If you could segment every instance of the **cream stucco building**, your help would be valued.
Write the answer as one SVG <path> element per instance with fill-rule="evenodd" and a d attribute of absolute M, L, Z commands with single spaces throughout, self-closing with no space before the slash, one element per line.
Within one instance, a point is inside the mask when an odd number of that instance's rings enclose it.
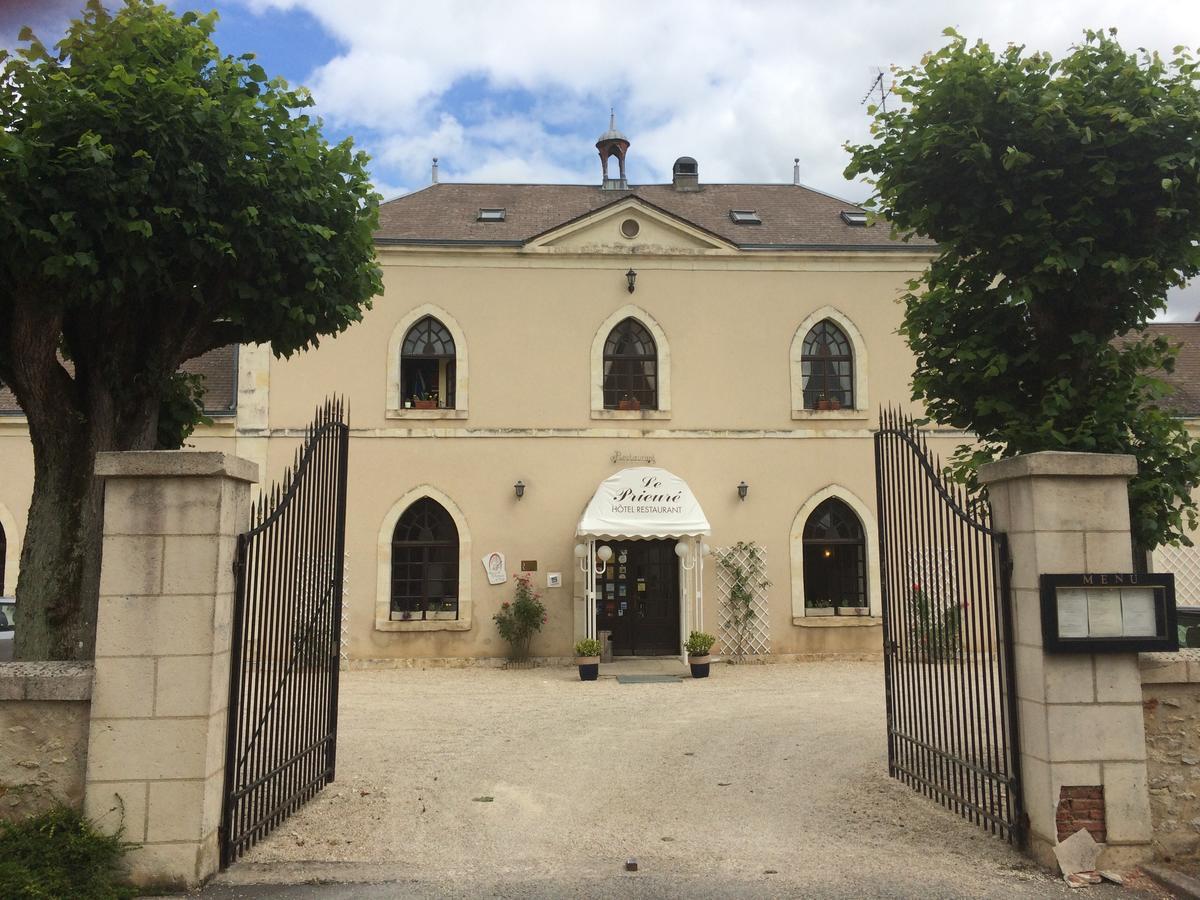
<path fill-rule="evenodd" d="M 718 564 L 697 551 L 752 541 L 763 550 L 769 580 L 761 629 L 774 655 L 879 653 L 881 640 L 872 432 L 880 405 L 908 406 L 911 356 L 898 333 L 900 292 L 931 258 L 930 244 L 896 242 L 853 205 L 798 184 L 706 184 L 692 158 L 677 160 L 671 184 L 628 186 L 623 175 L 626 140 L 613 129 L 597 142 L 605 168 L 595 185 L 435 184 L 382 206 L 377 244 L 384 289 L 362 323 L 314 351 L 278 361 L 263 347 L 241 347 L 219 364 L 236 373 L 215 423 L 193 437 L 195 447 L 227 450 L 261 463 L 266 481 L 281 475 L 317 402 L 335 392 L 349 399 L 351 431 L 344 636 L 350 660 L 502 657 L 506 651 L 491 617 L 512 594 L 512 575 L 528 569 L 548 608 L 548 622 L 531 649 L 536 657 L 568 657 L 576 639 L 597 629 L 611 632 L 616 653 L 678 654 L 680 633 L 701 625 L 718 632 L 722 599 Z M 602 484 L 628 469 L 673 477 L 694 499 L 708 528 L 674 531 L 669 521 L 647 524 L 632 508 L 629 532 L 589 533 L 580 520 Z M 32 478 L 28 437 L 19 414 L 0 419 L 0 522 L 8 539 L 5 587 L 10 593 Z M 507 581 L 494 585 L 486 564 L 503 554 Z M 659 492 L 651 505 L 671 507 L 673 494 Z M 606 545 L 615 551 L 606 566 L 594 557 Z M 608 157 L 618 158 L 620 177 L 608 177 Z"/>

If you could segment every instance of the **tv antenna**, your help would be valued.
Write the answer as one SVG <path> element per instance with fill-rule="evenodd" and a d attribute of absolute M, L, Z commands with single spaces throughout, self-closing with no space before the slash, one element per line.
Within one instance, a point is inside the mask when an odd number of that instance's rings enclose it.
<path fill-rule="evenodd" d="M 869 89 L 860 102 L 860 106 L 864 104 L 874 95 L 878 92 L 879 98 L 879 104 L 882 111 L 886 113 L 886 99 L 891 94 L 891 90 L 890 86 L 885 86 L 884 81 L 885 72 L 882 68 L 876 67 L 871 70 L 873 74 L 873 80 Z"/>

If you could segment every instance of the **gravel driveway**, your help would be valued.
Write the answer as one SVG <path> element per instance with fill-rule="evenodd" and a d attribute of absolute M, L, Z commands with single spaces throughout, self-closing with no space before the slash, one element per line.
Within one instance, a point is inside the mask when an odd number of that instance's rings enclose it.
<path fill-rule="evenodd" d="M 343 673 L 337 780 L 220 879 L 227 885 L 312 879 L 404 882 L 409 888 L 369 896 L 418 894 L 544 896 L 764 896 L 1079 897 L 992 837 L 887 777 L 881 665 L 876 662 L 714 666 L 711 679 L 665 684 L 580 683 L 573 668 L 400 670 Z M 1113 896 L 1117 888 L 1088 889 L 1088 898 Z M 622 871 L 628 856 L 639 861 L 636 876 Z"/>

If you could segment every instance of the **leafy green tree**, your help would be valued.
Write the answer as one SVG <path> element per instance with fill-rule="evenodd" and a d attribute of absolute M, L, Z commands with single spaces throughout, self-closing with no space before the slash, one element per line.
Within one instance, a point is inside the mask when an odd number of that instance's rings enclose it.
<path fill-rule="evenodd" d="M 290 355 L 357 322 L 380 285 L 372 244 L 378 200 L 369 183 L 365 158 L 346 141 L 331 147 L 305 109 L 313 104 L 308 93 L 268 77 L 252 56 L 222 56 L 211 39 L 217 15 L 174 14 L 148 0 L 130 0 L 112 16 L 93 0 L 52 52 L 26 29 L 16 56 L 0 56 L 0 380 L 12 388 L 27 417 L 34 452 L 35 480 L 17 589 L 18 658 L 87 658 L 93 653 L 99 570 L 101 489 L 92 472 L 97 451 L 154 449 L 165 392 L 172 419 L 194 423 L 196 391 L 172 377 L 183 361 L 232 342 L 269 342 L 277 355 Z"/>
<path fill-rule="evenodd" d="M 886 112 L 872 109 L 874 142 L 848 148 L 852 158 L 846 175 L 872 175 L 875 208 L 901 235 L 924 234 L 939 242 L 938 254 L 923 276 L 909 284 L 901 330 L 917 359 L 912 392 L 935 422 L 975 432 L 979 443 L 960 448 L 951 461 L 958 474 L 970 481 L 977 466 L 992 459 L 1043 450 L 1127 453 L 1137 456 L 1139 472 L 1130 485 L 1132 531 L 1140 547 L 1188 541 L 1184 530 L 1197 520 L 1191 491 L 1200 481 L 1200 449 L 1176 419 L 1158 405 L 1168 388 L 1154 373 L 1173 368 L 1173 349 L 1142 330 L 1166 305 L 1166 292 L 1200 272 L 1200 75 L 1192 56 L 1180 47 L 1169 62 L 1152 53 L 1123 51 L 1112 33 L 1091 32 L 1061 60 L 1012 45 L 999 54 L 948 29 L 949 43 L 914 67 L 897 71 L 894 90 L 903 104 Z"/>

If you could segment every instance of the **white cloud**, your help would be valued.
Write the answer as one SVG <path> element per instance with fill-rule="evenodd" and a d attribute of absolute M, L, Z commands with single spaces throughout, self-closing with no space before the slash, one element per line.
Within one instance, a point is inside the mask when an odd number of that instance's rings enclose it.
<path fill-rule="evenodd" d="M 1020 0 L 997 4 L 928 0 L 920 4 L 859 0 L 825 3 L 806 0 L 609 0 L 601 4 L 555 0 L 445 0 L 437 5 L 373 0 L 241 0 L 253 10 L 305 8 L 346 50 L 308 77 L 322 115 L 336 126 L 366 134 L 375 174 L 394 188 L 428 184 L 430 156 L 438 156 L 444 180 L 598 182 L 600 165 L 592 143 L 605 126 L 608 104 L 616 103 L 620 127 L 631 139 L 629 174 L 634 181 L 668 181 L 672 161 L 681 154 L 698 158 L 702 181 L 789 181 L 794 157 L 800 157 L 801 182 L 836 195 L 859 199 L 870 193 L 864 185 L 846 183 L 844 142 L 868 139 L 868 120 L 861 101 L 871 83 L 873 66 L 914 65 L 924 52 L 944 44 L 947 25 L 999 48 L 1011 42 L 1060 55 L 1089 28 L 1119 27 L 1122 45 L 1168 51 L 1177 44 L 1200 47 L 1200 20 L 1193 0 Z"/>
<path fill-rule="evenodd" d="M 599 169 L 591 143 L 604 128 L 607 103 L 617 102 L 621 128 L 632 138 L 631 167 L 639 179 L 666 180 L 673 158 L 686 154 L 699 158 L 703 177 L 718 180 L 788 180 L 793 156 L 800 156 L 803 181 L 832 192 L 862 191 L 843 183 L 844 140 L 865 138 L 867 122 L 860 100 L 871 82 L 870 66 L 914 63 L 924 51 L 945 42 L 940 31 L 949 24 L 1000 47 L 1011 40 L 1060 53 L 1088 27 L 1120 26 L 1123 43 L 1168 49 L 1178 43 L 1200 44 L 1200 24 L 1190 0 L 1161 0 L 1138 4 L 1078 1 L 964 5 L 945 0 L 916 5 L 853 0 L 837 4 L 711 0 L 585 3 L 514 0 L 503 3 L 451 0 L 438 4 L 380 3 L 376 0 L 244 0 L 252 10 L 306 8 L 347 50 L 313 71 L 308 81 L 327 120 L 345 127 L 365 126 L 385 137 L 381 161 L 393 176 L 423 184 L 430 155 L 440 155 L 448 171 L 532 171 L 527 163 L 542 156 L 552 169 L 537 179 L 595 180 Z M 492 115 L 468 122 L 462 110 L 447 108 L 456 88 L 471 82 L 483 86 L 471 99 L 482 107 L 492 98 L 503 112 L 504 92 L 517 90 L 553 100 L 535 102 L 527 117 L 502 133 L 473 127 L 494 122 Z M 568 127 L 575 143 L 533 144 L 546 138 L 545 126 Z M 497 151 L 514 163 L 497 168 Z M 445 127 L 449 114 L 464 130 Z"/>

